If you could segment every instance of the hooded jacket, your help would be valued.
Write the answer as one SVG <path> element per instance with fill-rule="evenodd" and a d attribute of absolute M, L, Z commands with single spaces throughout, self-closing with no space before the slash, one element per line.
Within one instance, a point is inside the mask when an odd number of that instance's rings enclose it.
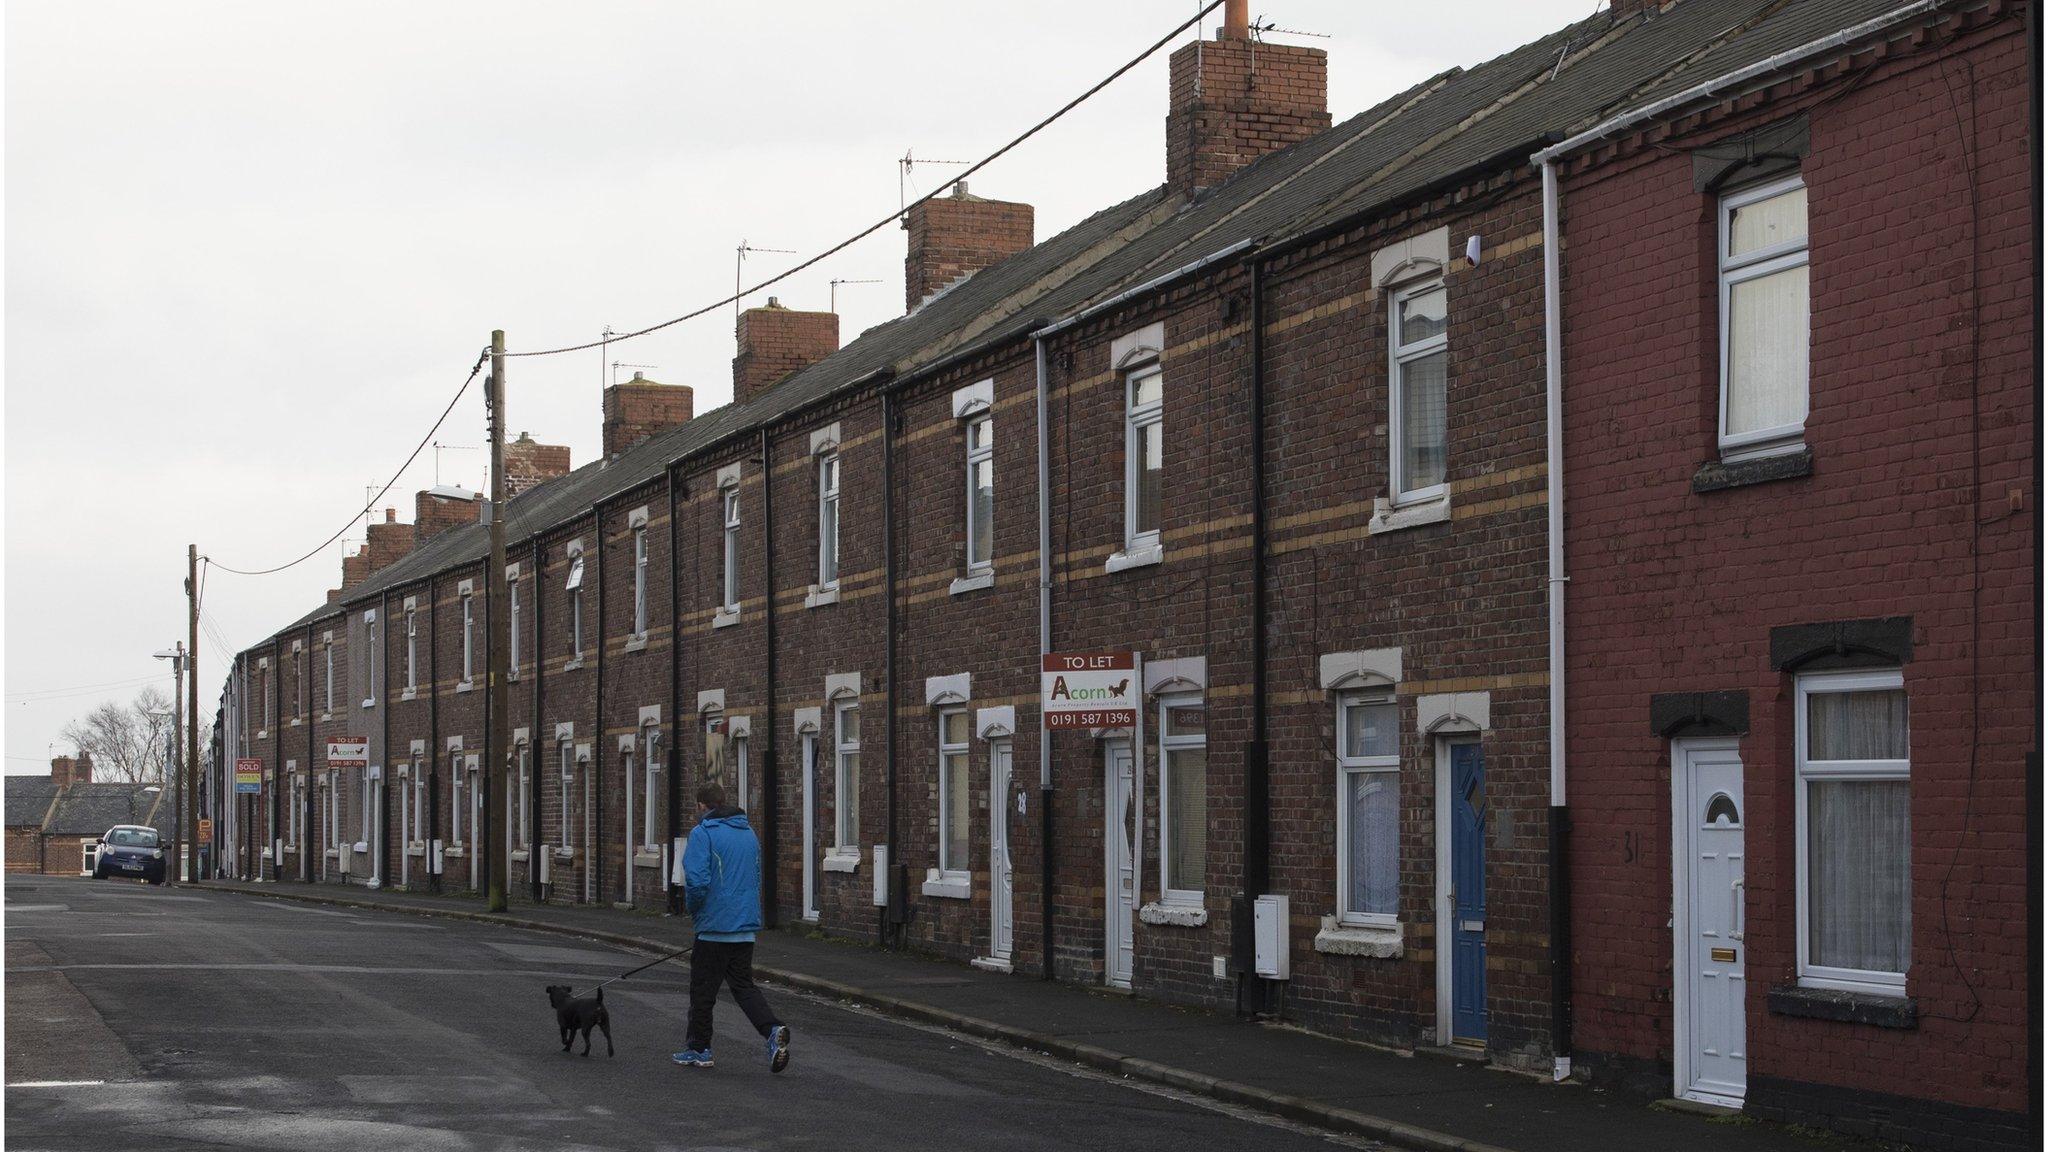
<path fill-rule="evenodd" d="M 688 838 L 683 858 L 686 908 L 693 918 L 698 939 L 726 942 L 751 942 L 761 926 L 760 895 L 760 852 L 758 840 L 743 811 L 730 807 L 711 810 Z"/>

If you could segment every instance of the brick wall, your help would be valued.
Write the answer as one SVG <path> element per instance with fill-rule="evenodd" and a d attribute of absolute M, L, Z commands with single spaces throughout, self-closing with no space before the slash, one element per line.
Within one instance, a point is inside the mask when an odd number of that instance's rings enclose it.
<path fill-rule="evenodd" d="M 2025 52 L 2018 15 L 2009 13 L 1954 44 L 1894 61 L 1810 112 L 1811 152 L 1800 167 L 1809 195 L 1812 325 L 1807 443 L 1812 475 L 1723 491 L 1694 492 L 1694 471 L 1716 456 L 1717 353 L 1714 201 L 1694 191 L 1688 157 L 1670 150 L 1643 151 L 1570 179 L 1563 191 L 1570 253 L 1565 266 L 1570 685 L 1576 1038 L 1586 1053 L 1663 1065 L 1672 1058 L 1670 746 L 1649 723 L 1652 693 L 1746 691 L 1750 726 L 1740 743 L 1746 787 L 1748 1034 L 1752 1082 L 1835 1087 L 2012 1112 L 2027 1106 L 2026 931 L 2022 797 L 2038 681 L 2033 647 L 2035 422 Z M 1777 1015 L 1765 992 L 1797 980 L 1792 677 L 1771 667 L 1770 630 L 1780 625 L 1895 616 L 1912 618 L 1912 659 L 1902 667 L 1911 710 L 1912 950 L 1905 992 L 1918 1004 L 1918 1026 L 1905 1031 Z M 1769 122 L 1802 101 L 1788 101 L 1694 129 L 1698 143 Z M 1929 1138 L 1897 1113 L 1882 1134 Z"/>
<path fill-rule="evenodd" d="M 765 388 L 836 351 L 839 346 L 838 316 L 834 313 L 797 311 L 783 307 L 773 296 L 765 307 L 746 309 L 740 316 L 736 330 L 738 353 L 733 362 L 733 392 L 735 403 L 746 403 Z"/>
<path fill-rule="evenodd" d="M 542 444 L 533 440 L 528 433 L 522 432 L 517 439 L 506 444 L 504 449 L 505 495 L 509 499 L 548 480 L 567 474 L 571 469 L 570 449 L 566 446 Z"/>
<path fill-rule="evenodd" d="M 477 522 L 483 499 L 476 494 L 446 489 L 434 489 L 417 492 L 414 528 L 414 547 L 421 545 L 450 529 Z"/>
<path fill-rule="evenodd" d="M 908 234 L 908 250 L 905 262 L 906 309 L 915 309 L 922 301 L 964 275 L 992 265 L 1031 247 L 1034 241 L 1034 209 L 1028 204 L 990 200 L 968 194 L 965 181 L 956 184 L 950 194 L 917 204 L 906 214 L 903 225 Z"/>
<path fill-rule="evenodd" d="M 637 370 L 631 382 L 608 387 L 603 393 L 603 445 L 605 456 L 609 459 L 656 434 L 689 421 L 693 408 L 693 389 L 683 385 L 666 385 L 645 379 Z"/>
<path fill-rule="evenodd" d="M 1327 98 L 1327 58 L 1323 50 L 1220 36 L 1216 39 L 1188 44 L 1175 51 L 1170 60 L 1170 108 L 1166 123 L 1167 186 L 1187 195 L 1214 186 L 1256 158 L 1299 142 L 1330 126 Z"/>

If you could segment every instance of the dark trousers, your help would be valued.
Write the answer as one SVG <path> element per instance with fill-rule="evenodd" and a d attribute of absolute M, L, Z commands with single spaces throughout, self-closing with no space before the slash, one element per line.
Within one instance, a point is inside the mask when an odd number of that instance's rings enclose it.
<path fill-rule="evenodd" d="M 724 942 L 699 939 L 695 943 L 691 961 L 691 1006 L 687 1036 L 687 1048 L 700 1051 L 709 1049 L 713 1032 L 713 1011 L 720 985 L 729 985 L 733 998 L 762 1037 L 781 1023 L 751 978 L 751 964 L 754 942 Z"/>

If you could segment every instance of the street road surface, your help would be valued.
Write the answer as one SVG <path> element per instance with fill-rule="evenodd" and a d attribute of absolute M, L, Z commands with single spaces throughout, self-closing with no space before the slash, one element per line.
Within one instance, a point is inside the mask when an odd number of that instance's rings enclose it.
<path fill-rule="evenodd" d="M 1178 1152 L 1372 1147 L 923 1027 L 771 987 L 768 995 L 795 1033 L 791 1069 L 775 1077 L 737 1007 L 721 996 L 715 1070 L 675 1068 L 687 1014 L 687 970 L 667 964 L 605 989 L 619 1055 L 564 1056 L 543 987 L 563 981 L 584 988 L 648 959 L 599 943 L 494 926 L 115 881 L 10 875 L 4 884 L 6 944 L 5 1141 L 7 1149 L 288 1149 L 315 1152 L 608 1149 L 1015 1150 L 1105 1148 Z"/>

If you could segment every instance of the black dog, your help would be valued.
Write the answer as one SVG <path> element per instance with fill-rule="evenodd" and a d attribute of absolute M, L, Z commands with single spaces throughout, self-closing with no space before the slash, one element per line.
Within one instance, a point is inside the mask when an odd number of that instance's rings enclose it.
<path fill-rule="evenodd" d="M 607 1043 L 608 1055 L 614 1055 L 608 1012 L 603 1002 L 601 988 L 592 996 L 576 999 L 571 998 L 572 988 L 563 984 L 546 988 L 551 1003 L 556 1009 L 564 1052 L 572 1051 L 575 1035 L 580 1031 L 585 1045 L 582 1055 L 589 1057 L 591 1050 L 591 1030 L 593 1026 L 602 1031 Z"/>

